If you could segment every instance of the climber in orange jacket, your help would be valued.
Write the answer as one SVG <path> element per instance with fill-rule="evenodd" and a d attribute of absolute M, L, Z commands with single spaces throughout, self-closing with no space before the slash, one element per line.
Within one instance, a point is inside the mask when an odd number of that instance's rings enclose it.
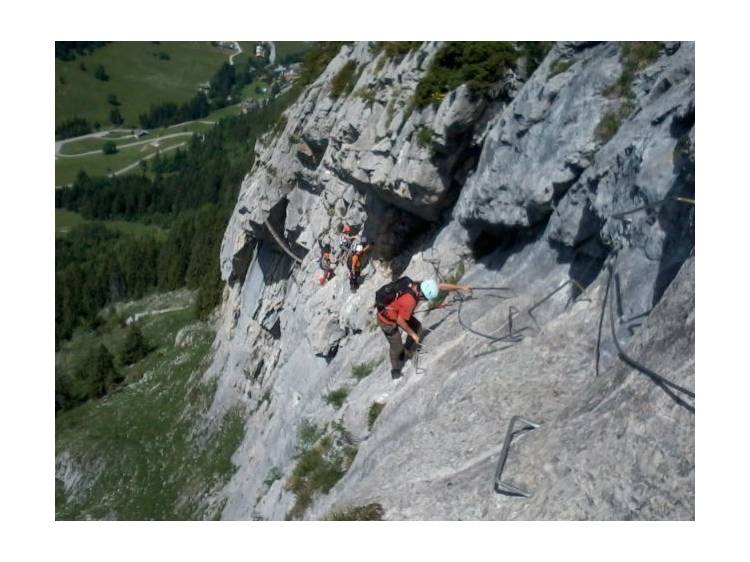
<path fill-rule="evenodd" d="M 347 261 L 347 265 L 349 272 L 350 289 L 356 290 L 361 281 L 360 277 L 363 261 L 367 252 L 369 252 L 372 246 L 369 242 L 367 238 L 363 236 L 359 242 L 357 243 Z"/>

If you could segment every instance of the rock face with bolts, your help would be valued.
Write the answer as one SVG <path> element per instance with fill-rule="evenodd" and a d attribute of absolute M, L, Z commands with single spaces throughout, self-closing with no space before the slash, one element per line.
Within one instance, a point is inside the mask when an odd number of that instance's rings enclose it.
<path fill-rule="evenodd" d="M 629 355 L 682 386 L 694 388 L 694 206 L 675 202 L 619 219 L 610 215 L 672 196 L 694 198 L 694 44 L 663 44 L 656 58 L 639 65 L 625 91 L 612 88 L 623 74 L 623 45 L 615 43 L 557 43 L 529 77 L 520 66 L 505 76 L 487 98 L 473 98 L 465 85 L 447 94 L 436 106 L 410 109 L 410 99 L 442 44 L 427 42 L 399 60 L 382 61 L 367 43 L 348 44 L 286 113 L 285 128 L 258 144 L 256 165 L 245 178 L 221 251 L 222 276 L 226 282 L 213 363 L 205 376 L 219 383 L 209 419 L 239 404 L 248 410 L 245 439 L 233 458 L 238 471 L 213 502 L 225 502 L 224 519 L 285 519 L 296 499 L 286 487 L 297 463 L 298 430 L 306 423 L 317 424 L 337 443 L 342 427 L 360 447 L 331 490 L 317 492 L 301 517 L 320 520 L 337 508 L 380 503 L 386 519 L 694 519 L 694 415 L 647 377 L 618 360 L 611 338 L 607 308 L 600 346 L 599 377 L 595 373 L 598 331 L 607 277 L 605 264 L 618 252 L 618 275 L 613 310 L 616 333 Z M 510 287 L 514 292 L 478 291 L 461 305 L 461 320 L 478 333 L 496 335 L 507 329 L 509 307 L 514 307 L 513 328 L 520 341 L 495 343 L 460 327 L 456 304 L 421 314 L 420 320 L 429 330 L 417 373 L 409 362 L 400 381 L 391 381 L 386 341 L 374 320 L 374 290 L 401 274 L 417 279 L 436 276 L 474 286 Z M 333 280 L 320 284 L 320 246 L 329 243 L 336 252 L 343 223 L 375 242 L 357 292 L 350 289 L 345 264 L 338 262 Z M 502 476 L 515 486 L 535 493 L 528 499 L 498 495 L 493 488 L 495 470 L 508 423 L 516 414 L 543 424 L 514 442 Z M 352 93 L 331 97 L 331 79 L 351 60 L 358 66 Z M 349 391 L 340 409 L 321 398 L 344 386 Z M 264 226 L 268 222 L 302 263 L 294 263 Z M 369 430 L 368 413 L 375 402 L 385 404 Z M 274 468 L 283 476 L 263 483 Z M 544 300 L 570 278 L 574 282 Z"/>

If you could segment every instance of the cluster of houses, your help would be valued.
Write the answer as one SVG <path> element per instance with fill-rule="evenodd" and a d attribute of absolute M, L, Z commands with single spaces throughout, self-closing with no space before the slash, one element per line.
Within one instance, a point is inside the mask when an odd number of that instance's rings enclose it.
<path fill-rule="evenodd" d="M 284 92 L 299 78 L 302 68 L 302 63 L 293 63 L 288 65 L 276 65 L 271 68 L 266 67 L 271 84 L 271 87 L 263 87 L 263 93 L 266 94 L 270 89 L 274 96 Z M 265 42 L 257 42 L 255 48 L 255 56 L 257 59 L 268 60 L 269 52 Z M 258 103 L 246 98 L 242 103 L 241 110 L 245 113 Z M 229 49 L 235 49 L 235 42 L 220 41 L 213 43 L 219 47 Z M 198 91 L 208 94 L 211 87 L 209 80 L 198 85 Z M 273 87 L 274 84 L 278 84 L 278 87 Z M 229 97 L 227 101 L 232 101 Z"/>

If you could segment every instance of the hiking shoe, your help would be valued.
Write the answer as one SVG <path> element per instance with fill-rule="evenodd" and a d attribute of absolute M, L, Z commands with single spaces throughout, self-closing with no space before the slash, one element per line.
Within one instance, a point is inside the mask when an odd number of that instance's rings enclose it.
<path fill-rule="evenodd" d="M 392 369 L 391 372 L 391 376 L 394 380 L 398 379 L 402 377 L 402 371 L 399 369 Z"/>

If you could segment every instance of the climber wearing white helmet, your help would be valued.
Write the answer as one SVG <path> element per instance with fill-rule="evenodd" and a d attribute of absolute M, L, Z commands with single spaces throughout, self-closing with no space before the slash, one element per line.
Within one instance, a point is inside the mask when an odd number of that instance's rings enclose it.
<path fill-rule="evenodd" d="M 415 350 L 416 346 L 420 344 L 421 325 L 413 314 L 419 300 L 423 298 L 433 302 L 438 298 L 440 291 L 446 292 L 459 291 L 470 294 L 472 289 L 467 286 L 444 283 L 439 283 L 435 280 L 431 279 L 420 282 L 413 281 L 407 277 L 403 277 L 398 280 L 383 286 L 376 293 L 375 298 L 378 311 L 377 320 L 390 345 L 391 374 L 392 378 L 397 379 L 402 375 L 401 370 L 405 361 L 411 358 Z M 399 327 L 408 335 L 405 345 L 402 340 Z"/>
<path fill-rule="evenodd" d="M 354 292 L 358 287 L 361 281 L 360 276 L 365 255 L 371 248 L 371 246 L 367 241 L 367 239 L 363 236 L 360 241 L 356 245 L 347 260 L 347 265 L 349 272 L 350 289 Z"/>

